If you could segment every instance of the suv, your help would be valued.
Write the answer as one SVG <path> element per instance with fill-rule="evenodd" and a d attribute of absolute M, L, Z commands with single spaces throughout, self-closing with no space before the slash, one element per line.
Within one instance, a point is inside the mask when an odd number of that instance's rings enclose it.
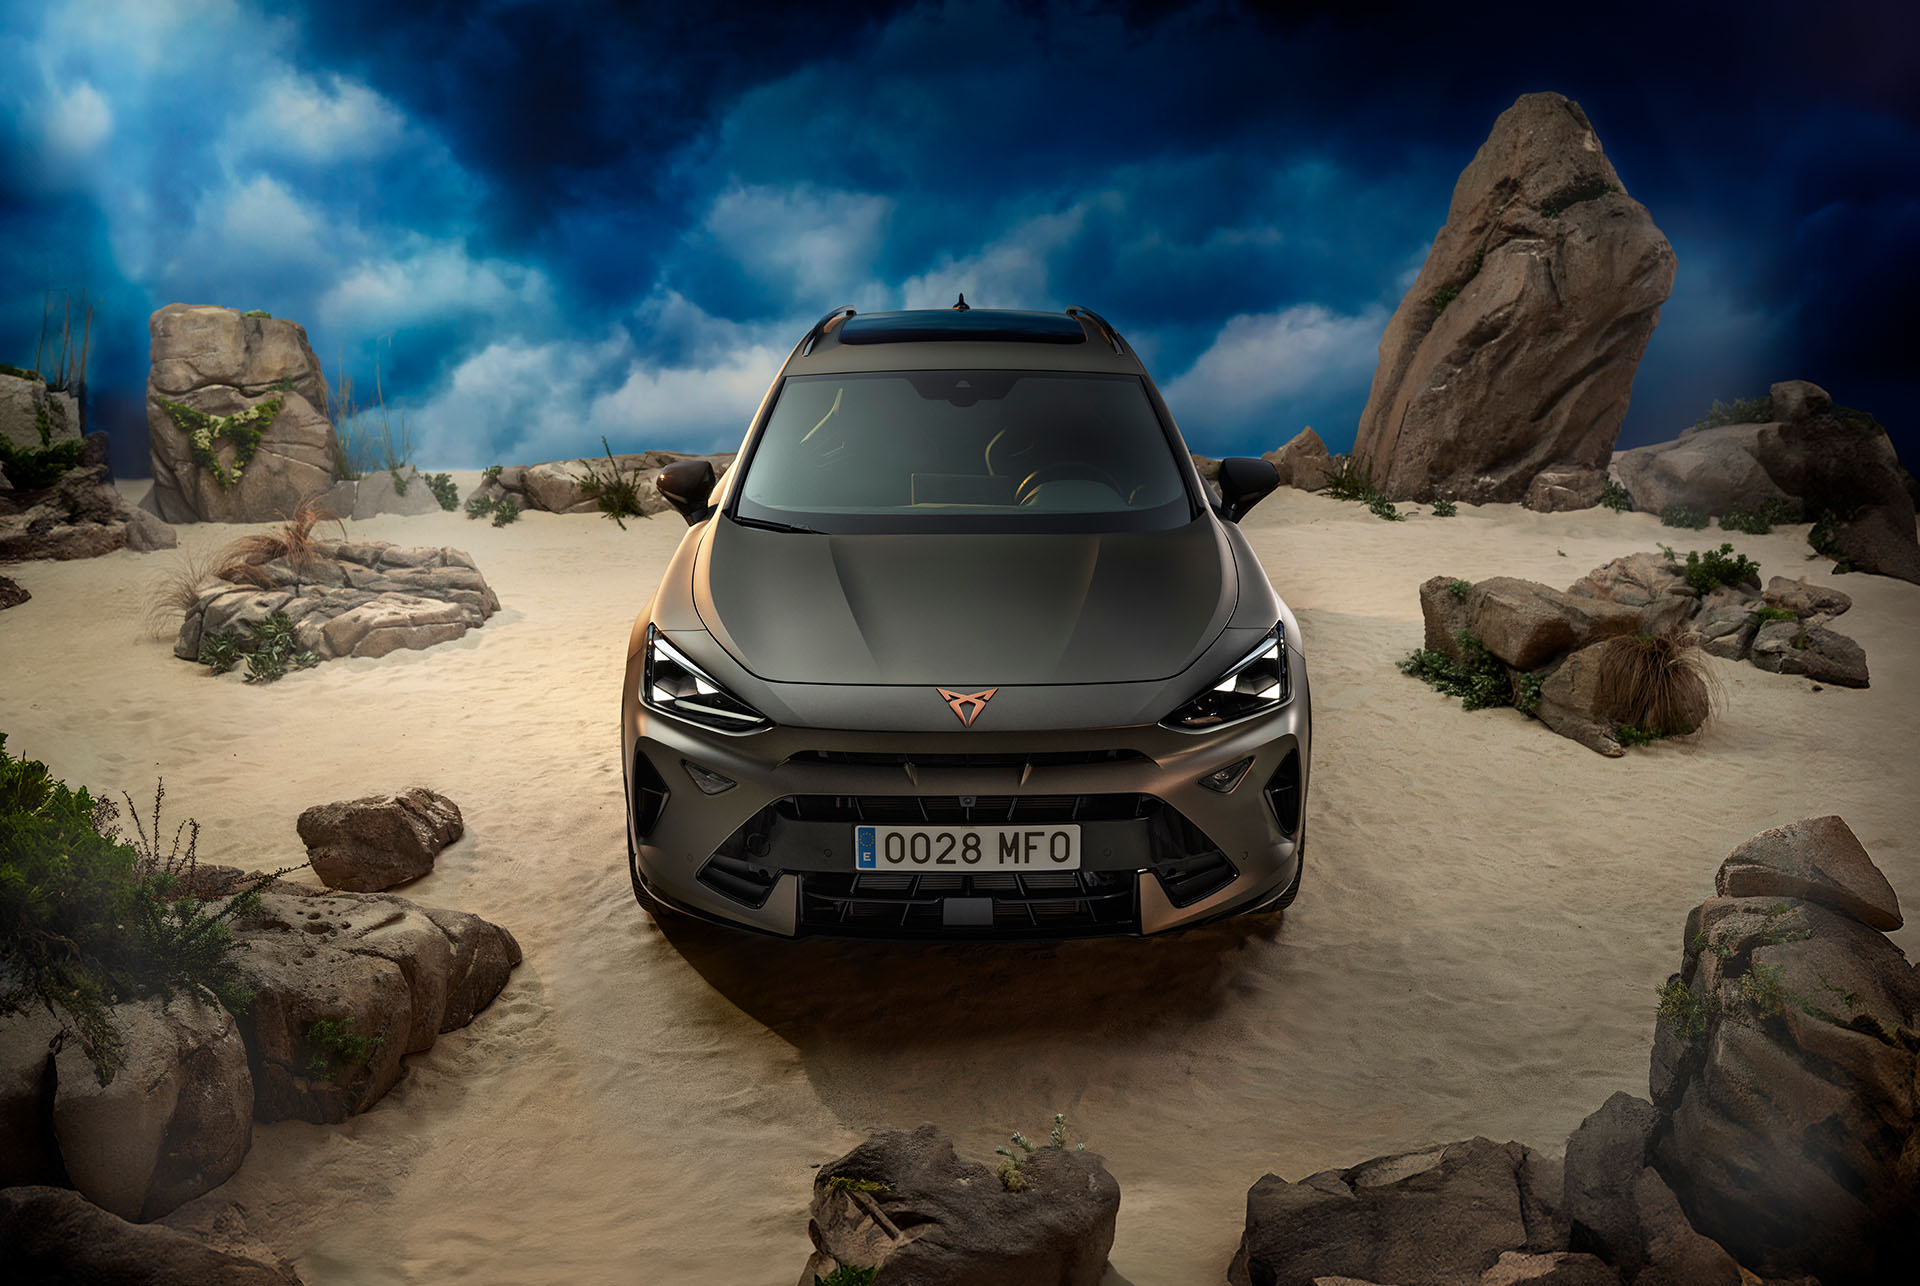
<path fill-rule="evenodd" d="M 657 486 L 690 527 L 629 638 L 621 714 L 630 875 L 641 904 L 774 933 L 959 938 L 1159 933 L 1236 913 L 1286 907 L 1299 890 L 1310 745 L 1309 690 L 1299 630 L 1235 524 L 1278 480 L 1270 463 L 1246 458 L 1221 462 L 1218 499 L 1197 471 L 1157 390 L 1130 346 L 1097 314 L 968 310 L 828 313 L 798 343 L 760 405 L 735 462 L 717 483 L 709 461 L 686 460 L 662 470 Z"/>

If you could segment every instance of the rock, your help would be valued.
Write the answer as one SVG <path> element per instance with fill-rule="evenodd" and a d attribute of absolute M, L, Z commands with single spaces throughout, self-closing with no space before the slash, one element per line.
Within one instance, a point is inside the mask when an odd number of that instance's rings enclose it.
<path fill-rule="evenodd" d="M 484 481 L 467 498 L 481 496 L 495 500 L 510 496 L 521 502 L 522 508 L 573 514 L 600 512 L 598 501 L 589 496 L 584 485 L 591 471 L 604 475 L 613 468 L 636 480 L 636 497 L 644 514 L 662 513 L 669 507 L 657 488 L 657 476 L 664 466 L 681 460 L 702 459 L 712 462 L 717 478 L 732 464 L 735 453 L 700 454 L 665 450 L 614 455 L 611 462 L 604 456 L 545 462 L 529 466 L 504 466 L 494 480 Z"/>
<path fill-rule="evenodd" d="M 1811 1273 L 1824 1281 L 1892 1280 L 1902 1275 L 1911 1251 L 1912 1212 L 1920 1198 L 1914 1094 L 1920 977 L 1892 941 L 1860 921 L 1812 901 L 1771 892 L 1761 897 L 1714 897 L 1688 916 L 1682 965 L 1662 1006 L 1649 1087 L 1666 1120 L 1654 1150 L 1654 1164 L 1697 1230 L 1726 1248 L 1744 1265 L 1773 1277 Z M 1849 859 L 1833 881 L 1808 874 L 1808 847 L 1818 842 L 1817 861 L 1831 862 L 1839 831 L 1822 820 L 1756 838 L 1758 846 L 1725 874 L 1745 880 L 1796 870 L 1824 896 L 1861 882 Z"/>
<path fill-rule="evenodd" d="M 1706 429 L 1688 429 L 1677 440 L 1622 451 L 1613 461 L 1613 470 L 1633 497 L 1635 509 L 1655 514 L 1672 505 L 1684 505 L 1704 514 L 1725 514 L 1736 506 L 1755 509 L 1769 500 L 1799 507 L 1796 499 L 1773 480 L 1760 462 L 1763 440 L 1777 440 L 1780 425 L 1727 425 Z"/>
<path fill-rule="evenodd" d="M 1120 1188 L 1096 1153 L 1041 1147 L 1020 1167 L 1028 1189 L 1011 1193 L 987 1166 L 958 1159 L 951 1140 L 930 1124 L 912 1131 L 882 1130 L 816 1174 L 808 1232 L 816 1248 L 799 1280 L 807 1286 L 844 1265 L 881 1268 L 881 1280 L 930 1286 L 1096 1286 L 1104 1279 L 1120 1201 Z M 854 1193 L 829 1187 L 832 1177 L 878 1182 L 884 1191 Z"/>
<path fill-rule="evenodd" d="M 1622 1280 L 1620 1274 L 1597 1257 L 1585 1253 L 1563 1252 L 1540 1254 L 1509 1251 L 1502 1254 L 1496 1264 L 1480 1277 L 1478 1286 L 1619 1286 Z"/>
<path fill-rule="evenodd" d="M 1757 612 L 1742 605 L 1721 603 L 1703 608 L 1695 626 L 1702 649 L 1711 655 L 1736 661 L 1746 658 L 1760 622 Z"/>
<path fill-rule="evenodd" d="M 1826 413 L 1832 406 L 1831 396 L 1823 389 L 1811 382 L 1794 380 L 1778 382 L 1771 386 L 1769 399 L 1774 420 L 1782 422 L 1795 422 Z"/>
<path fill-rule="evenodd" d="M 75 1040 L 66 1042 L 56 1056 L 52 1127 L 65 1173 L 80 1192 L 102 1208 L 127 1219 L 151 1220 L 227 1180 L 239 1167 L 251 1143 L 253 1088 L 235 1021 L 223 1008 L 179 992 L 170 1001 L 157 998 L 114 1005 L 110 1015 L 123 1040 L 125 1064 L 103 1087 Z"/>
<path fill-rule="evenodd" d="M 181 659 L 196 659 L 206 638 L 225 631 L 237 632 L 247 647 L 246 625 L 265 621 L 275 610 L 287 613 L 299 644 L 324 660 L 347 656 L 379 657 L 401 649 L 421 649 L 460 637 L 499 610 L 499 601 L 466 553 L 449 548 L 401 547 L 385 542 L 313 541 L 310 556 L 295 565 L 282 558 L 249 567 L 248 585 L 209 576 L 196 587 L 197 600 L 185 613 L 173 650 Z"/>
<path fill-rule="evenodd" d="M 1443 493 L 1471 503 L 1521 500 L 1538 474 L 1550 469 L 1605 470 L 1626 408 L 1635 369 L 1672 286 L 1674 252 L 1640 203 L 1625 194 L 1580 106 L 1557 94 L 1532 92 L 1504 112 L 1455 186 L 1448 216 L 1421 271 L 1386 330 L 1353 454 L 1371 461 L 1377 486 L 1391 499 L 1424 500 Z"/>
<path fill-rule="evenodd" d="M 438 853 L 463 835 L 463 820 L 457 804 L 422 786 L 397 794 L 371 796 L 310 807 L 301 813 L 296 825 L 315 871 L 329 888 L 363 892 L 381 891 L 431 872 Z"/>
<path fill-rule="evenodd" d="M 1609 476 L 1605 468 L 1558 468 L 1543 471 L 1535 475 L 1528 487 L 1524 501 L 1525 507 L 1538 512 L 1556 512 L 1592 508 L 1598 503 Z"/>
<path fill-rule="evenodd" d="M 1436 575 L 1420 586 L 1420 599 L 1424 623 L 1424 650 L 1442 653 L 1457 661 L 1462 658 L 1456 637 L 1459 631 L 1468 627 L 1465 593 L 1454 594 L 1455 579 Z M 1462 580 L 1461 585 L 1470 590 Z"/>
<path fill-rule="evenodd" d="M 35 450 L 80 438 L 83 434 L 83 411 L 79 399 L 69 390 L 49 390 L 42 378 L 17 376 L 0 373 L 0 439 L 14 449 Z M 46 437 L 40 435 L 44 426 Z"/>
<path fill-rule="evenodd" d="M 9 491 L 0 503 L 0 562 L 43 559 L 64 560 L 95 557 L 129 546 L 139 551 L 173 547 L 178 541 L 171 529 L 126 502 L 111 484 L 105 463 L 80 464 L 45 487 Z"/>
<path fill-rule="evenodd" d="M 1474 1282 L 1496 1266 L 1505 1252 L 1523 1250 L 1546 1254 L 1567 1249 L 1563 1241 L 1556 1245 L 1550 1212 L 1541 1201 L 1528 1199 L 1529 1148 L 1480 1138 L 1374 1160 L 1344 1171 L 1326 1171 L 1292 1184 L 1269 1173 L 1249 1190 L 1246 1230 L 1228 1273 L 1233 1286 L 1305 1286 L 1320 1277 L 1343 1276 L 1390 1283 Z"/>
<path fill-rule="evenodd" d="M 1643 1245 L 1644 1266 L 1631 1277 L 1636 1286 L 1743 1286 L 1741 1267 L 1723 1247 L 1693 1229 L 1674 1195 L 1655 1169 L 1649 1167 L 1642 1170 L 1633 1189 L 1634 1213 Z"/>
<path fill-rule="evenodd" d="M 1276 450 L 1264 453 L 1262 458 L 1274 464 L 1282 485 L 1309 491 L 1319 491 L 1326 485 L 1330 454 L 1322 439 L 1310 426 Z"/>
<path fill-rule="evenodd" d="M 442 512 L 440 504 L 422 475 L 410 464 L 399 471 L 405 490 L 396 487 L 393 474 L 385 470 L 376 470 L 359 479 L 341 479 L 317 499 L 317 503 L 329 515 L 336 518 L 362 521 L 387 514 L 411 516 Z"/>
<path fill-rule="evenodd" d="M 1766 605 L 1790 611 L 1800 617 L 1818 615 L 1829 618 L 1843 614 L 1850 609 L 1852 601 L 1850 596 L 1841 591 L 1825 586 L 1812 585 L 1804 580 L 1775 576 L 1769 580 L 1763 596 Z"/>
<path fill-rule="evenodd" d="M 1539 702 L 1532 713 L 1552 730 L 1608 757 L 1620 757 L 1625 752 L 1615 737 L 1615 724 L 1601 710 L 1598 681 L 1602 644 L 1597 643 L 1569 654 L 1543 683 Z"/>
<path fill-rule="evenodd" d="M 49 1119 L 55 1086 L 54 1055 L 63 1029 L 60 1020 L 40 1006 L 31 1002 L 24 1010 L 0 1017 L 0 1188 L 24 1184 L 57 1184 L 66 1182 Z"/>
<path fill-rule="evenodd" d="M 146 406 L 156 499 L 162 517 L 172 522 L 197 521 L 267 522 L 287 518 L 304 499 L 329 491 L 335 481 L 335 434 L 327 417 L 328 389 L 303 327 L 285 319 L 244 316 L 233 309 L 171 304 L 151 314 L 151 366 Z M 277 399 L 281 405 L 235 483 L 225 487 L 193 457 L 187 437 L 163 403 L 171 400 L 208 415 L 225 416 Z M 229 439 L 217 438 L 213 449 L 225 468 L 234 468 L 237 447 Z"/>
<path fill-rule="evenodd" d="M 27 590 L 9 577 L 0 576 L 0 610 L 17 606 L 29 600 L 32 596 Z"/>
<path fill-rule="evenodd" d="M 1869 688 L 1869 674 L 1864 650 L 1853 640 L 1832 630 L 1795 621 L 1770 621 L 1760 624 L 1752 641 L 1750 658 L 1755 666 L 1773 673 L 1804 675 L 1818 682 L 1854 688 Z"/>
<path fill-rule="evenodd" d="M 1588 1116 L 1567 1141 L 1563 1204 L 1570 1221 L 1570 1248 L 1596 1253 L 1630 1277 L 1646 1264 L 1645 1243 L 1635 1205 L 1636 1186 L 1649 1160 L 1659 1114 L 1651 1103 L 1617 1091 L 1597 1110 Z"/>
<path fill-rule="evenodd" d="M 1493 577 L 1475 584 L 1466 597 L 1468 627 L 1500 660 L 1520 669 L 1533 669 L 1557 655 L 1613 635 L 1635 633 L 1641 626 L 1642 612 L 1607 600 L 1568 594 L 1537 583 L 1511 577 Z"/>
<path fill-rule="evenodd" d="M 302 1281 L 290 1264 L 276 1256 L 260 1258 L 204 1242 L 195 1236 L 160 1225 L 131 1223 L 93 1205 L 78 1193 L 57 1187 L 25 1186 L 0 1190 L 0 1258 L 13 1265 L 10 1280 L 26 1283 L 118 1283 L 134 1286 L 298 1286 Z"/>
<path fill-rule="evenodd" d="M 1734 849 L 1716 872 L 1715 887 L 1718 896 L 1734 898 L 1779 896 L 1816 902 L 1884 932 L 1896 931 L 1904 925 L 1896 894 L 1842 817 L 1831 815 L 1800 820 L 1760 832 Z"/>
<path fill-rule="evenodd" d="M 235 927 L 242 948 L 235 956 L 243 983 L 255 992 L 254 1005 L 238 1019 L 254 1078 L 256 1119 L 333 1122 L 367 1109 L 397 1083 L 403 1073 L 403 1055 L 429 1048 L 438 1034 L 464 1025 L 498 993 L 522 954 L 507 930 L 465 913 L 423 907 L 389 894 L 295 892 L 299 886 L 277 885 L 262 896 L 260 912 Z"/>

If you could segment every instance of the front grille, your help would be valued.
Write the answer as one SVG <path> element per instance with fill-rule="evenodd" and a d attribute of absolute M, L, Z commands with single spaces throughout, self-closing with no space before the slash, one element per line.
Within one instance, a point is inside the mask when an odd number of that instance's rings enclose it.
<path fill-rule="evenodd" d="M 714 854 L 700 870 L 696 878 L 706 887 L 750 908 L 757 909 L 763 906 L 778 880 L 778 873 L 756 865 L 742 857 L 722 851 Z"/>
<path fill-rule="evenodd" d="M 1122 794 L 1118 795 L 842 796 L 788 796 L 771 806 L 779 815 L 796 821 L 902 825 L 957 823 L 1017 825 L 1123 820 L 1147 816 L 1164 806 L 1150 796 Z"/>
<path fill-rule="evenodd" d="M 1121 931 L 1137 927 L 1136 876 L 1132 871 L 1025 872 L 872 874 L 806 873 L 800 877 L 800 918 L 804 928 L 836 933 L 892 935 L 904 932 L 943 936 L 1060 936 Z"/>
<path fill-rule="evenodd" d="M 789 757 L 787 763 L 880 767 L 904 767 L 910 763 L 918 768 L 1009 768 L 1101 765 L 1128 762 L 1150 762 L 1149 756 L 1128 748 L 1074 751 L 932 754 L 820 750 L 800 751 Z"/>

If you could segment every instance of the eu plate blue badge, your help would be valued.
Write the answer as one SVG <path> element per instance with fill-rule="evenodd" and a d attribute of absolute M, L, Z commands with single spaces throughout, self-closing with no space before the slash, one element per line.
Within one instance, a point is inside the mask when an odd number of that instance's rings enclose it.
<path fill-rule="evenodd" d="M 858 826 L 856 830 L 856 868 L 866 870 L 877 869 L 876 838 L 876 828 L 872 826 Z"/>

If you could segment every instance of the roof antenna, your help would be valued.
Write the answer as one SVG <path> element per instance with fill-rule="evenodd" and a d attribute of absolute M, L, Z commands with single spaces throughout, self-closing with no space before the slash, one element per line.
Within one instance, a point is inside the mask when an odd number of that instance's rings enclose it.
<path fill-rule="evenodd" d="M 951 307 L 953 311 L 967 311 L 971 309 L 964 299 L 964 292 L 958 294 L 957 303 Z"/>

